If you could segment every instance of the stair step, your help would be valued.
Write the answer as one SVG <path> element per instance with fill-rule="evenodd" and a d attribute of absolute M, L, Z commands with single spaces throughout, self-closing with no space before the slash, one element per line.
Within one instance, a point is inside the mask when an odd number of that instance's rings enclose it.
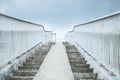
<path fill-rule="evenodd" d="M 66 45 L 66 49 L 69 50 L 77 50 L 77 48 L 73 46 L 69 45 Z"/>
<path fill-rule="evenodd" d="M 25 63 L 28 63 L 31 64 L 29 63 L 34 64 L 40 64 L 44 61 L 32 61 L 30 62 L 31 61 Z"/>
<path fill-rule="evenodd" d="M 79 54 L 81 53 L 75 50 L 72 51 L 67 51 L 68 54 L 75 54 L 75 53 Z"/>
<path fill-rule="evenodd" d="M 74 53 L 67 53 L 69 57 L 70 56 L 78 56 L 76 57 L 81 56 L 83 56 L 79 53 L 80 54 Z"/>
<path fill-rule="evenodd" d="M 71 70 L 74 72 L 78 72 L 83 73 L 93 73 L 93 69 L 86 68 L 82 68 L 76 69 L 76 68 Z"/>
<path fill-rule="evenodd" d="M 24 68 L 22 69 L 18 69 L 20 70 L 24 70 L 28 71 L 39 70 L 34 68 L 30 69 Z"/>
<path fill-rule="evenodd" d="M 97 73 L 74 73 L 74 77 L 80 79 L 96 79 L 97 77 Z"/>
<path fill-rule="evenodd" d="M 24 67 L 36 67 L 36 68 L 41 66 L 37 64 L 31 65 L 33 64 L 29 65 L 29 63 L 27 66 L 27 63 L 22 66 Z"/>
<path fill-rule="evenodd" d="M 69 58 L 85 58 L 82 56 L 70 56 L 68 55 Z"/>
<path fill-rule="evenodd" d="M 41 63 L 37 64 L 39 63 L 23 63 L 23 66 L 38 66 L 39 65 L 40 67 Z"/>
<path fill-rule="evenodd" d="M 23 71 L 28 72 L 37 72 L 39 70 L 37 69 L 24 69 L 20 70 L 17 71 L 20 71 L 25 72 Z"/>
<path fill-rule="evenodd" d="M 89 69 L 89 67 L 71 67 L 72 70 L 76 69 L 77 70 L 87 68 L 85 69 Z"/>
<path fill-rule="evenodd" d="M 79 51 L 77 49 L 70 47 L 66 47 L 66 51 L 68 52 L 75 51 L 73 52 Z"/>
<path fill-rule="evenodd" d="M 34 55 L 29 58 L 30 59 L 43 59 L 47 56 L 46 55 L 40 56 Z"/>
<path fill-rule="evenodd" d="M 76 61 L 74 62 L 70 61 L 71 64 L 86 64 L 88 62 L 86 61 Z"/>
<path fill-rule="evenodd" d="M 26 60 L 26 62 L 37 61 L 43 61 L 43 59 L 30 59 Z"/>
<path fill-rule="evenodd" d="M 34 77 L 32 76 L 25 76 L 27 77 L 23 76 L 12 76 L 10 80 L 33 80 Z"/>
<path fill-rule="evenodd" d="M 18 68 L 19 70 L 26 69 L 39 69 L 39 67 L 34 66 L 30 67 L 32 66 L 19 66 Z"/>
<path fill-rule="evenodd" d="M 99 79 L 73 79 L 76 80 L 101 80 Z"/>
<path fill-rule="evenodd" d="M 18 66 L 18 70 L 17 71 L 13 71 L 12 73 L 12 77 L 11 75 L 7 76 L 9 77 L 5 79 L 6 80 L 6 79 L 9 80 L 33 80 L 33 79 L 35 75 L 39 69 L 39 68 L 47 54 L 50 49 L 51 45 L 43 45 L 45 46 L 41 46 L 41 48 L 37 51 L 35 51 L 35 53 L 29 57 L 28 58 L 25 63 L 24 61 L 22 66 Z"/>
<path fill-rule="evenodd" d="M 98 80 L 97 77 L 97 73 L 93 73 L 93 68 L 90 68 L 90 64 L 86 64 L 87 62 L 84 57 L 77 49 L 74 45 L 70 45 L 69 43 L 64 43 L 65 47 L 66 45 L 66 50 L 69 60 L 71 67 L 71 69 L 74 75 L 74 80 Z"/>
<path fill-rule="evenodd" d="M 40 56 L 36 57 L 38 56 L 34 56 L 29 58 L 30 59 L 44 59 L 46 57 L 40 57 L 42 56 L 38 57 Z"/>
<path fill-rule="evenodd" d="M 90 64 L 74 64 L 76 65 L 71 65 L 71 67 L 75 67 L 84 68 L 89 68 L 90 66 Z"/>
<path fill-rule="evenodd" d="M 38 72 L 34 71 L 23 71 L 19 70 L 15 72 L 12 74 L 15 76 L 33 76 Z"/>
<path fill-rule="evenodd" d="M 77 60 L 75 59 L 80 60 L 85 60 L 85 58 L 81 57 L 72 57 L 74 58 L 69 57 L 69 60 Z"/>
<path fill-rule="evenodd" d="M 86 67 L 80 66 L 71 66 L 72 69 L 76 69 L 79 68 L 77 69 L 82 68 L 89 68 L 89 66 L 84 66 Z"/>
<path fill-rule="evenodd" d="M 72 59 L 68 61 L 73 62 L 88 62 L 86 60 L 82 60 L 76 59 Z"/>

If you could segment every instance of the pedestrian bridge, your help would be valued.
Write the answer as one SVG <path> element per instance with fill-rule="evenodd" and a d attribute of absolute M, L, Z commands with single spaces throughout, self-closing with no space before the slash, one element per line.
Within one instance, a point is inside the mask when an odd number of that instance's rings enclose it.
<path fill-rule="evenodd" d="M 15 18 L 4 14 L 0 14 L 0 80 L 120 80 L 120 26 L 120 14 L 119 12 L 117 13 L 111 14 L 91 21 L 76 25 L 74 27 L 72 31 L 68 31 L 65 36 L 65 41 L 63 42 L 56 42 L 56 34 L 51 31 L 47 31 L 45 30 L 43 25 L 38 24 L 31 22 Z"/>

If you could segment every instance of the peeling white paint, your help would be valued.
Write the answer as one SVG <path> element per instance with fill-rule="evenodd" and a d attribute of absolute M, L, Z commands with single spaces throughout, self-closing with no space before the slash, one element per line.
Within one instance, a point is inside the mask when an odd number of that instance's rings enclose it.
<path fill-rule="evenodd" d="M 66 34 L 66 41 L 71 42 L 69 43 L 74 43 L 76 42 L 83 48 L 91 55 L 101 63 L 116 74 L 117 75 L 119 75 L 120 69 L 120 13 L 115 13 L 117 14 L 113 14 L 106 17 L 104 17 L 100 19 L 86 23 L 78 25 L 79 26 L 74 27 L 74 30 Z"/>
<path fill-rule="evenodd" d="M 10 60 L 13 59 L 18 56 L 25 52 L 37 44 L 41 42 L 43 43 L 48 42 L 53 40 L 52 37 L 54 36 L 49 32 L 45 31 L 43 26 L 41 25 L 40 25 L 26 21 L 22 20 L 12 17 L 2 14 L 0 14 L 0 67 L 5 64 Z"/>

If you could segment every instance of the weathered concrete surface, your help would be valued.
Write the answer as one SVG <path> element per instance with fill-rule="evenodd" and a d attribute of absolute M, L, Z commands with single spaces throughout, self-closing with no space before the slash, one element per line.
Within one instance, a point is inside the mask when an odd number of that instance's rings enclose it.
<path fill-rule="evenodd" d="M 74 80 L 87 80 L 85 79 L 90 80 L 98 80 L 97 77 L 98 74 L 97 73 L 93 73 L 93 70 L 95 69 L 91 68 L 90 69 L 90 64 L 87 64 L 87 62 L 83 56 L 77 49 L 75 46 L 71 45 L 67 44 L 69 45 L 65 45 L 66 47 L 67 54 L 68 56 L 72 71 L 74 75 Z"/>
<path fill-rule="evenodd" d="M 68 59 L 66 52 L 66 50 L 62 43 L 56 43 L 56 44 L 54 47 L 53 45 L 50 51 L 43 62 L 43 63 L 40 68 L 38 72 L 33 80 L 74 80 L 70 65 Z"/>
<path fill-rule="evenodd" d="M 102 64 L 107 69 L 109 70 L 107 71 L 113 72 L 115 77 L 118 76 L 120 76 L 120 23 L 119 25 L 120 21 L 120 12 L 118 13 L 116 13 L 99 19 L 92 21 L 81 24 L 74 27 L 73 31 L 67 33 L 66 36 L 66 41 L 70 43 L 74 43 L 79 45 L 87 52 L 98 61 L 98 63 Z M 99 68 L 98 67 L 99 72 L 101 72 Z M 91 64 L 93 64 L 92 61 Z"/>
<path fill-rule="evenodd" d="M 53 35 L 50 31 L 45 31 L 44 27 L 41 25 L 40 25 L 26 21 L 22 20 L 12 17 L 5 15 L 0 13 L 0 69 L 3 66 L 9 61 L 15 58 L 28 50 L 37 44 L 41 42 L 44 43 L 48 42 L 54 40 L 52 39 Z"/>
<path fill-rule="evenodd" d="M 24 54 L 20 56 L 15 60 L 10 61 L 9 64 L 8 64 L 1 69 L 0 70 L 0 80 L 22 80 L 26 79 L 24 80 L 30 80 L 28 79 L 32 80 L 34 76 L 37 72 L 38 71 L 41 64 L 46 55 L 50 49 L 51 47 L 51 45 L 55 44 L 53 43 L 49 42 L 51 43 L 45 44 L 43 45 L 39 44 L 35 46 L 27 52 Z"/>

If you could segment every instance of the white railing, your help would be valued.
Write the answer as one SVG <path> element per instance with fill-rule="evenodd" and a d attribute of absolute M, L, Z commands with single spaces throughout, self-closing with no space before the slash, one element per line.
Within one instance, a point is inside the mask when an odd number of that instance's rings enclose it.
<path fill-rule="evenodd" d="M 73 30 L 67 33 L 65 37 L 66 41 L 70 42 L 71 43 L 77 43 L 79 45 L 93 57 L 101 63 L 106 67 L 110 69 L 112 71 L 118 73 L 119 76 L 120 68 L 120 13 L 118 12 L 119 13 L 112 14 L 95 20 L 81 24 L 77 25 L 74 26 Z"/>
<path fill-rule="evenodd" d="M 53 33 L 50 31 L 45 31 L 44 26 L 30 22 L 22 20 L 9 16 L 2 14 L 0 14 L 0 67 L 5 64 L 9 61 L 20 55 L 28 50 L 37 44 L 41 42 L 44 43 L 51 41 L 53 41 Z"/>

